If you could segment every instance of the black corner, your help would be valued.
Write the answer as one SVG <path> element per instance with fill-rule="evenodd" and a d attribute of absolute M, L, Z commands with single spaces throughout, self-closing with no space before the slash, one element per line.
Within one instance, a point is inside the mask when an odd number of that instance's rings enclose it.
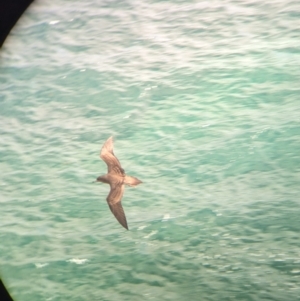
<path fill-rule="evenodd" d="M 0 278 L 0 301 L 13 301 L 13 300 L 10 296 L 3 283 Z"/>
<path fill-rule="evenodd" d="M 20 17 L 27 8 L 33 1 L 34 0 L 0 0 L 0 46 L 1 48 L 7 36 Z"/>

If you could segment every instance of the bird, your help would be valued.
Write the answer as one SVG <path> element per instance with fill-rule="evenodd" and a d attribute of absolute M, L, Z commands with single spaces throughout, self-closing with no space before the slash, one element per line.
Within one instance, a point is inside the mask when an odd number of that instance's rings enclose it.
<path fill-rule="evenodd" d="M 118 159 L 114 154 L 113 149 L 113 138 L 112 136 L 107 139 L 102 148 L 100 154 L 100 158 L 106 163 L 108 171 L 107 174 L 97 177 L 96 182 L 102 182 L 110 185 L 110 191 L 106 199 L 110 209 L 113 214 L 118 221 L 125 229 L 129 230 L 125 214 L 121 202 L 124 193 L 125 185 L 132 186 L 136 186 L 143 182 L 136 177 L 130 176 L 125 174 L 125 170 L 122 168 L 120 163 Z"/>

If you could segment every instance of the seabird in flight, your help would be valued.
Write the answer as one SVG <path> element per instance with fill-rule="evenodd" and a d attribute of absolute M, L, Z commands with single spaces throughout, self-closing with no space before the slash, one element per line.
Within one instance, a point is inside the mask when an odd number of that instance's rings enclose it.
<path fill-rule="evenodd" d="M 132 186 L 136 186 L 143 182 L 138 179 L 134 177 L 125 174 L 125 172 L 121 165 L 119 161 L 115 156 L 113 152 L 113 138 L 110 136 L 104 144 L 101 150 L 100 155 L 101 159 L 107 164 L 108 170 L 107 174 L 98 177 L 96 182 L 101 182 L 106 183 L 110 185 L 110 191 L 106 199 L 110 209 L 118 221 L 122 226 L 128 230 L 127 220 L 122 206 L 121 201 L 124 191 L 125 185 Z"/>

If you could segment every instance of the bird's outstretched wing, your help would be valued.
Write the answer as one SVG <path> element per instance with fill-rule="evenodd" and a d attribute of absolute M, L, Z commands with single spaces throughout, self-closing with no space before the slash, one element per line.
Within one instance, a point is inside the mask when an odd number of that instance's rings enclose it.
<path fill-rule="evenodd" d="M 110 137 L 104 144 L 101 150 L 100 155 L 100 156 L 107 165 L 108 167 L 108 173 L 115 173 L 123 176 L 125 173 L 124 169 L 122 168 L 120 163 L 118 159 L 116 157 L 113 152 L 113 137 Z"/>
<path fill-rule="evenodd" d="M 108 204 L 111 211 L 122 226 L 128 230 L 128 227 L 126 217 L 122 206 L 121 201 L 124 191 L 124 185 L 119 183 L 120 184 L 111 184 L 111 189 L 107 199 Z"/>

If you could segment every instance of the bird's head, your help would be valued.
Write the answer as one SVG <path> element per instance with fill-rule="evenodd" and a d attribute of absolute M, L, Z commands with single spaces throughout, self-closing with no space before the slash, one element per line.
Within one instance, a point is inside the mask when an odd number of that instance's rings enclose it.
<path fill-rule="evenodd" d="M 97 177 L 96 182 L 101 182 L 109 184 L 109 182 L 106 175 L 102 175 L 102 176 Z"/>

